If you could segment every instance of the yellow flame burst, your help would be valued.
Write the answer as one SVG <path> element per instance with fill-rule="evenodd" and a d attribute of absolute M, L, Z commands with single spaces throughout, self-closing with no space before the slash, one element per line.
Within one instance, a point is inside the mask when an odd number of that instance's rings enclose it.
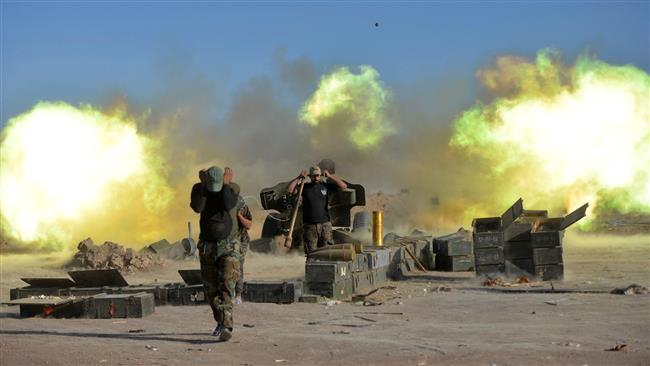
<path fill-rule="evenodd" d="M 337 129 L 345 131 L 349 140 L 357 147 L 363 149 L 375 146 L 387 136 L 395 132 L 394 128 L 388 118 L 386 108 L 390 95 L 381 82 L 378 72 L 370 66 L 363 65 L 359 67 L 359 73 L 355 74 L 345 67 L 339 68 L 321 78 L 318 88 L 303 106 L 300 112 L 301 121 L 314 127 L 324 124 L 332 124 Z"/>
<path fill-rule="evenodd" d="M 479 103 L 462 114 L 455 122 L 455 132 L 451 144 L 482 156 L 495 166 L 495 175 L 518 171 L 518 178 L 503 183 L 513 185 L 515 193 L 544 204 L 562 202 L 565 209 L 573 208 L 587 200 L 599 211 L 616 210 L 620 212 L 650 212 L 650 75 L 632 66 L 614 66 L 586 57 L 580 58 L 573 67 L 562 67 L 557 53 L 545 50 L 540 52 L 535 62 L 513 57 L 503 57 L 498 60 L 496 69 L 480 72 L 479 76 L 487 88 L 499 96 L 487 106 Z"/>
<path fill-rule="evenodd" d="M 134 225 L 129 219 L 147 222 L 146 215 L 137 219 L 134 215 L 164 209 L 169 202 L 172 193 L 163 179 L 161 167 L 154 154 L 155 142 L 138 134 L 134 120 L 121 109 L 109 114 L 85 104 L 78 108 L 64 103 L 41 102 L 25 113 L 11 119 L 3 130 L 0 142 L 0 203 L 3 234 L 24 243 L 38 242 L 42 246 L 56 249 L 72 245 L 71 241 L 82 239 L 89 234 L 89 227 L 103 227 L 105 232 L 113 232 L 112 240 L 123 237 L 120 232 Z M 106 216 L 117 211 L 133 213 L 129 215 Z M 122 199 L 130 202 L 119 203 Z"/>

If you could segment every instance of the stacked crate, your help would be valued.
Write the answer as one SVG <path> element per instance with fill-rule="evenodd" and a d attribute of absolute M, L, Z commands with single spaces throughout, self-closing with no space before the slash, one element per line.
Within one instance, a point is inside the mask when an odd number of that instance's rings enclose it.
<path fill-rule="evenodd" d="M 477 275 L 485 275 L 504 272 L 505 265 L 503 249 L 503 235 L 501 217 L 490 217 L 488 218 L 480 218 L 474 219 L 472 224 L 473 228 L 474 257 L 475 261 L 475 270 Z"/>
<path fill-rule="evenodd" d="M 387 234 L 384 238 L 384 244 L 389 246 L 390 254 L 390 267 L 388 271 L 390 277 L 396 280 L 402 279 L 407 273 L 421 270 L 416 264 L 414 257 L 416 257 L 422 266 L 427 270 L 435 270 L 435 255 L 432 243 L 432 236 L 413 232 L 411 236 L 400 236 L 393 233 Z"/>
<path fill-rule="evenodd" d="M 350 297 L 353 292 L 353 282 L 352 278 L 353 266 L 353 261 L 327 261 L 307 260 L 305 267 L 305 285 L 309 294 L 322 296 L 334 299 L 345 299 Z"/>
<path fill-rule="evenodd" d="M 548 212 L 543 210 L 523 210 L 523 204 L 520 208 L 514 206 L 501 217 L 474 219 L 474 239 L 477 275 L 503 273 L 510 277 L 528 276 L 542 280 L 549 280 L 562 279 L 564 270 L 562 243 L 565 229 L 585 216 L 588 205 L 585 204 L 565 217 L 557 218 L 548 218 Z"/>
<path fill-rule="evenodd" d="M 458 232 L 440 237 L 434 239 L 432 247 L 435 252 L 435 269 L 439 271 L 470 271 L 474 268 L 473 249 L 471 233 L 461 228 Z"/>
<path fill-rule="evenodd" d="M 353 271 L 353 289 L 354 293 L 366 292 L 381 286 L 387 281 L 387 276 L 389 265 L 391 261 L 391 253 L 390 249 L 381 247 L 371 247 L 366 249 L 361 253 L 356 254 L 360 262 L 361 260 L 360 256 L 365 258 L 364 267 L 359 266 L 357 269 Z"/>
<path fill-rule="evenodd" d="M 473 220 L 473 234 L 475 269 L 477 275 L 487 275 L 497 273 L 503 273 L 505 270 L 504 239 L 504 234 L 523 212 L 523 201 L 520 197 L 514 204 L 499 217 L 477 218 Z"/>

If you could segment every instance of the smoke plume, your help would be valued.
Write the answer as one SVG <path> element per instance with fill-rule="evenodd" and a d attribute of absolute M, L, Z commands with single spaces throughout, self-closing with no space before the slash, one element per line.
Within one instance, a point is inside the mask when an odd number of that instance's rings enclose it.
<path fill-rule="evenodd" d="M 595 208 L 590 216 L 612 211 L 647 213 L 650 187 L 647 164 L 649 133 L 648 103 L 650 86 L 648 74 L 631 66 L 612 66 L 585 56 L 570 66 L 562 64 L 558 54 L 543 50 L 535 60 L 511 56 L 498 57 L 495 66 L 476 73 L 485 91 L 480 101 L 468 108 L 470 91 L 463 74 L 430 81 L 424 77 L 412 85 L 386 85 L 374 67 L 329 67 L 314 64 L 307 56 L 288 60 L 284 51 L 274 54 L 275 73 L 252 77 L 226 97 L 218 80 L 209 80 L 188 61 L 170 62 L 160 68 L 161 93 L 150 101 L 123 100 L 108 107 L 72 106 L 62 103 L 42 103 L 10 121 L 2 131 L 0 189 L 2 236 L 21 248 L 59 250 L 70 248 L 89 235 L 97 242 L 110 240 L 137 247 L 164 238 L 174 241 L 187 235 L 186 222 L 198 223 L 198 216 L 189 207 L 189 193 L 200 169 L 213 165 L 231 166 L 245 196 L 258 197 L 260 189 L 288 180 L 325 157 L 335 160 L 337 174 L 348 181 L 365 185 L 367 192 L 388 191 L 373 203 L 386 209 L 384 217 L 396 227 L 419 226 L 436 232 L 468 225 L 473 217 L 498 215 L 521 196 L 528 208 L 547 209 L 559 215 L 587 201 Z M 265 215 L 253 199 L 247 198 L 255 216 L 252 237 L 257 238 Z"/>

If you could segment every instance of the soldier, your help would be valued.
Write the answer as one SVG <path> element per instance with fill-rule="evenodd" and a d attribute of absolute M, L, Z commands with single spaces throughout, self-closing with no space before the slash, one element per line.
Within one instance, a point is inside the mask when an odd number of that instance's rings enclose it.
<path fill-rule="evenodd" d="M 242 303 L 241 294 L 242 296 L 244 277 L 244 263 L 250 241 L 250 237 L 248 233 L 252 225 L 252 214 L 241 195 L 239 195 L 238 203 L 236 208 L 238 220 L 238 236 L 240 243 L 240 276 L 236 288 L 236 293 L 235 304 L 238 305 Z M 236 193 L 240 194 L 240 187 L 235 183 L 230 183 Z"/>
<path fill-rule="evenodd" d="M 231 187 L 231 182 L 233 175 L 232 169 L 227 167 L 223 170 L 214 166 L 199 172 L 200 183 L 195 184 L 192 188 L 190 206 L 195 212 L 200 213 L 200 233 L 198 247 L 200 258 L 201 272 L 206 298 L 212 309 L 214 318 L 217 323 L 212 335 L 218 337 L 220 341 L 227 341 L 232 337 L 233 323 L 233 300 L 235 296 L 235 289 L 240 273 L 238 230 L 236 229 L 237 215 L 236 208 L 238 200 L 238 196 Z"/>
<path fill-rule="evenodd" d="M 339 178 L 325 170 L 322 171 L 325 178 L 335 183 L 325 182 L 321 181 L 321 169 L 317 166 L 312 166 L 309 171 L 309 175 L 311 182 L 305 183 L 302 194 L 303 237 L 305 248 L 305 253 L 309 254 L 318 247 L 333 244 L 332 227 L 330 220 L 329 209 L 328 203 L 330 194 L 340 189 L 347 189 L 347 184 Z M 298 177 L 291 181 L 288 187 L 288 193 L 293 194 L 296 190 L 299 180 L 307 178 L 307 171 L 303 170 Z"/>

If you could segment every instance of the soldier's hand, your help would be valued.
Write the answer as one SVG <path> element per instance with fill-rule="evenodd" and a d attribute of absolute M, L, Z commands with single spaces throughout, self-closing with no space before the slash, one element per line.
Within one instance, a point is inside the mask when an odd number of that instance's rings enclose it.
<path fill-rule="evenodd" d="M 328 170 L 323 170 L 323 175 L 327 178 L 329 178 L 331 174 L 330 174 Z"/>
<path fill-rule="evenodd" d="M 199 170 L 198 175 L 201 183 L 205 184 L 206 180 L 206 171 L 204 169 L 200 169 L 202 170 Z"/>
<path fill-rule="evenodd" d="M 230 184 L 233 178 L 233 172 L 231 168 L 230 167 L 226 167 L 224 170 L 224 174 L 223 181 L 224 184 Z"/>
<path fill-rule="evenodd" d="M 308 171 L 306 170 L 302 170 L 299 176 L 299 177 L 306 178 L 308 175 Z"/>

